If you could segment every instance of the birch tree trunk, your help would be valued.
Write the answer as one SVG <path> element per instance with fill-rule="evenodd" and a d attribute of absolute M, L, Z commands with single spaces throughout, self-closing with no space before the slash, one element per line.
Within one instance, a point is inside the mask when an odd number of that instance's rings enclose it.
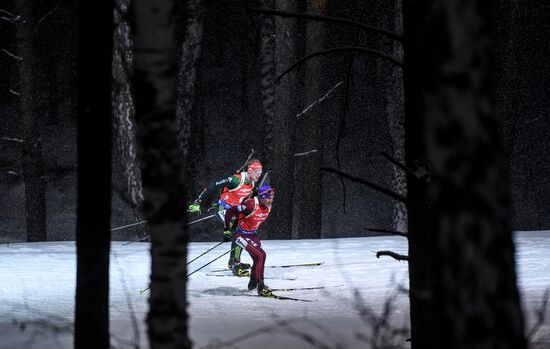
<path fill-rule="evenodd" d="M 405 75 L 407 163 L 421 179 L 408 178 L 409 204 L 410 256 L 412 348 L 526 348 L 517 287 L 508 194 L 508 177 L 503 149 L 500 142 L 497 119 L 493 109 L 488 22 L 491 8 L 488 4 L 467 0 L 447 2 L 427 0 L 405 5 Z"/>
<path fill-rule="evenodd" d="M 77 253 L 77 268 L 74 348 L 110 348 L 109 337 L 109 264 L 110 239 L 111 179 L 111 148 L 112 126 L 111 96 L 113 20 L 114 1 L 103 1 L 99 3 L 83 2 L 79 5 L 79 43 L 78 55 L 79 65 L 77 137 L 78 163 L 78 194 L 76 243 Z"/>
<path fill-rule="evenodd" d="M 185 170 L 186 180 L 186 190 L 195 191 L 196 171 L 196 164 L 202 162 L 197 151 L 193 152 L 194 146 L 192 135 L 193 130 L 197 127 L 195 119 L 192 114 L 195 101 L 195 93 L 197 81 L 197 73 L 199 58 L 201 54 L 203 33 L 203 22 L 205 7 L 205 0 L 189 0 L 184 3 L 186 15 L 185 31 L 182 45 L 178 71 L 178 77 L 176 114 L 178 127 L 178 141 L 181 151 L 183 157 L 182 161 L 186 164 Z"/>
<path fill-rule="evenodd" d="M 46 188 L 45 173 L 42 150 L 42 132 L 46 110 L 44 83 L 45 78 L 40 62 L 37 35 L 33 30 L 38 18 L 39 5 L 29 0 L 17 0 L 17 9 L 24 20 L 17 22 L 17 39 L 19 54 L 21 60 L 19 64 L 22 125 L 24 138 L 23 149 L 23 165 L 25 189 L 27 242 L 47 241 L 46 224 Z"/>
<path fill-rule="evenodd" d="M 175 19 L 176 9 L 174 0 L 161 0 L 153 3 L 147 0 L 135 0 L 133 4 L 134 42 L 134 85 L 137 127 L 137 140 L 144 191 L 144 215 L 148 221 L 151 239 L 151 278 L 149 303 L 150 307 L 147 319 L 150 348 L 154 349 L 161 348 L 191 348 L 191 343 L 188 336 L 186 301 L 186 265 L 188 236 L 185 224 L 186 214 L 183 170 L 181 161 L 182 157 L 177 137 L 176 104 L 176 76 Z"/>
<path fill-rule="evenodd" d="M 181 48 L 181 60 L 179 63 L 178 80 L 178 90 L 177 107 L 176 111 L 178 126 L 178 139 L 181 147 L 184 160 L 187 163 L 191 138 L 191 115 L 194 103 L 197 66 L 201 51 L 201 45 L 203 33 L 204 0 L 186 0 L 187 20 L 185 28 L 185 38 Z"/>
<path fill-rule="evenodd" d="M 132 40 L 128 20 L 129 0 L 115 0 L 114 18 L 115 26 L 113 52 L 113 78 L 112 101 L 116 146 L 125 177 L 129 201 L 132 207 L 136 222 L 144 221 L 140 210 L 143 200 L 143 194 L 140 171 L 137 162 L 135 132 L 135 112 L 133 98 L 130 86 L 130 82 L 132 75 L 133 53 Z"/>

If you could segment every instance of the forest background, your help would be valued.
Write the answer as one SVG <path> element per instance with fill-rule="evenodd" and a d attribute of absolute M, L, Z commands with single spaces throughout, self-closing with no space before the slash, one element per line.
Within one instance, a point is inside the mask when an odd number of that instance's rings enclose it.
<path fill-rule="evenodd" d="M 181 108 L 191 108 L 193 116 L 188 126 L 191 137 L 186 190 L 191 201 L 209 181 L 230 175 L 240 167 L 253 148 L 269 174 L 267 181 L 277 189 L 277 209 L 273 214 L 278 226 L 266 227 L 265 238 L 321 238 L 374 235 L 377 229 L 405 230 L 406 218 L 402 204 L 365 185 L 345 180 L 320 168 L 334 168 L 398 192 L 404 193 L 404 176 L 388 158 L 403 162 L 403 90 L 400 67 L 382 56 L 351 49 L 336 50 L 307 60 L 280 78 L 276 85 L 273 119 L 264 118 L 260 48 L 261 44 L 259 14 L 237 2 L 213 1 L 195 13 L 179 8 L 177 40 L 183 44 L 188 18 L 195 18 L 201 30 L 190 83 L 194 90 L 194 100 Z M 6 19 L 21 6 L 28 7 L 30 37 L 21 43 L 21 30 L 10 20 L 0 20 L 0 120 L 0 237 L 7 241 L 26 241 L 25 161 L 40 161 L 43 165 L 46 234 L 48 240 L 73 240 L 76 221 L 76 148 L 77 18 L 73 2 L 46 0 L 27 6 L 24 2 L 4 1 L 0 9 Z M 520 4 L 502 1 L 492 24 L 496 57 L 497 105 L 511 171 L 510 184 L 515 230 L 540 230 L 550 226 L 549 134 L 550 130 L 548 92 L 550 88 L 548 53 L 549 22 L 545 20 L 549 4 L 541 1 L 527 1 Z M 382 34 L 345 25 L 286 17 L 275 17 L 275 63 L 277 75 L 311 52 L 341 48 L 368 48 L 401 61 L 403 52 L 400 43 L 386 33 L 402 32 L 399 1 L 347 1 L 312 1 L 297 8 L 291 1 L 280 1 L 279 9 L 331 16 L 369 24 L 388 32 Z M 137 209 L 136 183 L 128 169 L 131 162 L 131 115 L 133 103 L 129 88 L 131 49 L 126 2 L 118 1 L 115 13 L 114 98 L 119 107 L 115 109 L 113 145 L 113 185 L 112 226 L 117 227 L 143 219 Z M 26 44 L 38 61 L 33 70 L 34 84 L 25 89 L 33 94 L 36 121 L 24 121 L 22 114 L 21 56 L 17 54 Z M 214 219 L 193 226 L 190 230 L 192 241 L 218 240 L 219 225 Z M 24 160 L 32 146 L 23 141 L 30 131 L 40 140 L 40 159 Z M 112 239 L 131 239 L 144 232 L 135 228 L 113 232 Z"/>

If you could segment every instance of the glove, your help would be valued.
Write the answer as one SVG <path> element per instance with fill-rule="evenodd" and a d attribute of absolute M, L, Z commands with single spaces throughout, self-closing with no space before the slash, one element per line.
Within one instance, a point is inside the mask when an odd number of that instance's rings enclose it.
<path fill-rule="evenodd" d="M 231 231 L 227 230 L 225 230 L 223 234 L 223 242 L 228 242 L 232 240 L 232 235 Z"/>
<path fill-rule="evenodd" d="M 200 205 L 201 204 L 195 201 L 194 203 L 188 206 L 187 212 L 191 213 L 198 212 L 200 213 L 200 209 L 201 209 Z"/>

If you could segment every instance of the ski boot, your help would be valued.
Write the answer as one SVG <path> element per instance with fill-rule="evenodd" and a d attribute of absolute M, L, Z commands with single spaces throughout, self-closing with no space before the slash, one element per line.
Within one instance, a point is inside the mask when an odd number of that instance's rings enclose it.
<path fill-rule="evenodd" d="M 250 271 L 246 269 L 241 266 L 241 263 L 238 263 L 233 265 L 232 270 L 233 275 L 241 277 L 248 276 L 250 276 Z"/>
<path fill-rule="evenodd" d="M 250 291 L 257 288 L 258 284 L 258 283 L 257 279 L 253 276 L 251 276 L 248 285 L 248 290 Z"/>
<path fill-rule="evenodd" d="M 258 295 L 262 297 L 273 297 L 273 293 L 272 292 L 263 282 L 259 282 L 257 289 Z"/>

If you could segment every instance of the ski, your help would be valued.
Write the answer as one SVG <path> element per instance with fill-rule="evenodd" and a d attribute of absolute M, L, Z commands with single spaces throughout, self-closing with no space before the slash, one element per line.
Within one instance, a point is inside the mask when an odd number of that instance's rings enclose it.
<path fill-rule="evenodd" d="M 323 262 L 315 262 L 313 263 L 308 263 L 296 264 L 282 265 L 266 266 L 266 268 L 282 268 L 299 267 L 304 267 L 315 266 L 319 266 L 323 264 Z"/>
<path fill-rule="evenodd" d="M 265 268 L 281 268 L 300 267 L 319 266 L 323 264 L 323 262 L 317 262 L 313 263 L 294 264 L 284 265 L 279 265 L 269 266 L 265 266 Z M 225 268 L 227 269 L 218 269 L 210 270 L 210 272 L 222 272 L 230 270 L 231 269 Z"/>
<path fill-rule="evenodd" d="M 327 287 L 323 286 L 319 286 L 317 287 L 305 287 L 287 288 L 273 288 L 270 290 L 275 291 L 280 291 L 278 292 L 284 291 L 288 291 L 305 290 L 309 290 L 324 289 Z"/>
<path fill-rule="evenodd" d="M 232 274 L 205 274 L 206 276 L 225 277 L 239 277 Z M 295 280 L 298 278 L 296 277 L 283 277 L 279 278 L 269 277 L 264 277 L 264 279 L 268 279 L 283 280 Z"/>
<path fill-rule="evenodd" d="M 233 296 L 243 296 L 256 297 L 272 299 L 283 300 L 288 300 L 304 302 L 313 302 L 316 300 L 313 300 L 297 298 L 282 296 L 273 294 L 270 296 L 263 296 L 251 294 L 236 294 Z"/>

